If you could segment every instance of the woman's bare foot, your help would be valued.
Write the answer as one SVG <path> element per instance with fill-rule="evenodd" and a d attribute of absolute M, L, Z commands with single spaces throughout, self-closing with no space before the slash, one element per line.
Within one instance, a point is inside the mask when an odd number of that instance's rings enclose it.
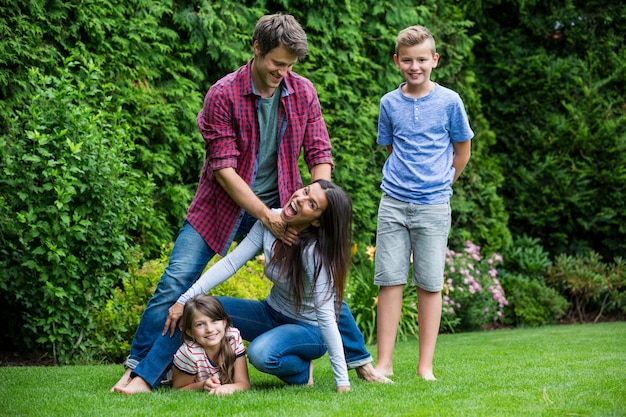
<path fill-rule="evenodd" d="M 110 390 L 110 392 L 114 392 L 118 389 L 126 387 L 131 381 L 131 375 L 132 369 L 128 368 L 127 367 L 123 375 L 120 379 Z"/>
<path fill-rule="evenodd" d="M 313 361 L 310 362 L 310 367 L 309 378 L 307 384 L 309 386 L 313 386 L 314 382 L 313 377 L 313 370 L 314 364 L 313 366 Z"/>
<path fill-rule="evenodd" d="M 114 391 L 122 393 L 128 395 L 139 393 L 150 393 L 152 390 L 151 386 L 146 383 L 143 379 L 139 377 L 135 377 L 124 387 L 119 387 L 121 388 L 114 387 Z"/>
<path fill-rule="evenodd" d="M 358 377 L 368 382 L 385 383 L 393 383 L 393 381 L 378 371 L 369 363 L 367 364 L 356 368 L 356 370 Z"/>

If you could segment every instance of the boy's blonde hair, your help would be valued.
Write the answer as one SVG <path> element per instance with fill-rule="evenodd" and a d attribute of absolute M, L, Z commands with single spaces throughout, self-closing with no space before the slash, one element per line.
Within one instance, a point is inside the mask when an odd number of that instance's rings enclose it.
<path fill-rule="evenodd" d="M 398 34 L 396 44 L 395 52 L 397 55 L 399 47 L 405 46 L 409 47 L 420 44 L 426 41 L 430 41 L 432 54 L 435 55 L 436 53 L 435 41 L 434 38 L 430 32 L 426 27 L 419 25 L 415 25 L 404 29 Z"/>

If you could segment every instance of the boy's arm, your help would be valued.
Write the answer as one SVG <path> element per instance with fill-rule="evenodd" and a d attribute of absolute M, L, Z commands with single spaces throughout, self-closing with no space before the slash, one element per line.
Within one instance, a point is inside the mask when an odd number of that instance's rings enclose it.
<path fill-rule="evenodd" d="M 455 169 L 455 175 L 452 184 L 453 185 L 457 180 L 466 166 L 470 158 L 471 152 L 471 139 L 463 142 L 453 142 L 453 147 L 454 153 L 452 165 Z"/>

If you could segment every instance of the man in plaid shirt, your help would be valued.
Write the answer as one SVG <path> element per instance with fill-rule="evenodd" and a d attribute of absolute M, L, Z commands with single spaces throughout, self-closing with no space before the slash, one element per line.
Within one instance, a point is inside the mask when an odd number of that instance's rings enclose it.
<path fill-rule="evenodd" d="M 169 263 L 143 315 L 132 344 L 124 375 L 111 390 L 126 393 L 151 391 L 158 385 L 171 366 L 173 355 L 181 344 L 179 330 L 174 334 L 164 334 L 163 328 L 170 306 L 197 280 L 214 254 L 225 255 L 235 237 L 246 235 L 257 218 L 278 238 L 290 246 L 297 238 L 297 233 L 287 227 L 278 214 L 269 209 L 283 207 L 293 192 L 303 186 L 297 161 L 302 151 L 313 181 L 320 178 L 329 180 L 333 167 L 330 139 L 322 115 L 316 90 L 309 80 L 292 72 L 293 64 L 307 55 L 308 45 L 305 32 L 291 15 L 276 14 L 262 17 L 257 23 L 253 36 L 254 57 L 247 64 L 216 82 L 206 94 L 204 105 L 197 118 L 199 129 L 206 143 L 206 157 L 196 193 L 171 253 Z M 340 323 L 348 367 L 356 369 L 360 377 L 369 381 L 390 382 L 387 378 L 377 373 L 371 365 L 372 358 L 365 348 L 362 336 L 345 302 Z"/>

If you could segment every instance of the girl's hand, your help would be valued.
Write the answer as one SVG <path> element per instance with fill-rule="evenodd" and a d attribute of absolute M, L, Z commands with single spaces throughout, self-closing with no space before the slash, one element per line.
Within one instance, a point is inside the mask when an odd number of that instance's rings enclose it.
<path fill-rule="evenodd" d="M 350 391 L 350 386 L 340 386 L 336 388 L 338 393 L 346 392 Z"/>
<path fill-rule="evenodd" d="M 203 388 L 206 391 L 210 394 L 215 394 L 218 389 L 222 387 L 221 383 L 218 377 L 214 376 L 213 376 L 206 380 L 205 380 Z"/>
<path fill-rule="evenodd" d="M 169 313 L 165 323 L 164 329 L 162 334 L 163 336 L 167 334 L 169 329 L 170 335 L 172 338 L 175 332 L 176 328 L 183 313 L 184 305 L 179 303 L 175 303 L 168 309 Z"/>
<path fill-rule="evenodd" d="M 227 384 L 229 385 L 222 385 L 213 389 L 209 391 L 209 394 L 218 395 L 232 395 L 237 389 L 231 384 Z"/>

